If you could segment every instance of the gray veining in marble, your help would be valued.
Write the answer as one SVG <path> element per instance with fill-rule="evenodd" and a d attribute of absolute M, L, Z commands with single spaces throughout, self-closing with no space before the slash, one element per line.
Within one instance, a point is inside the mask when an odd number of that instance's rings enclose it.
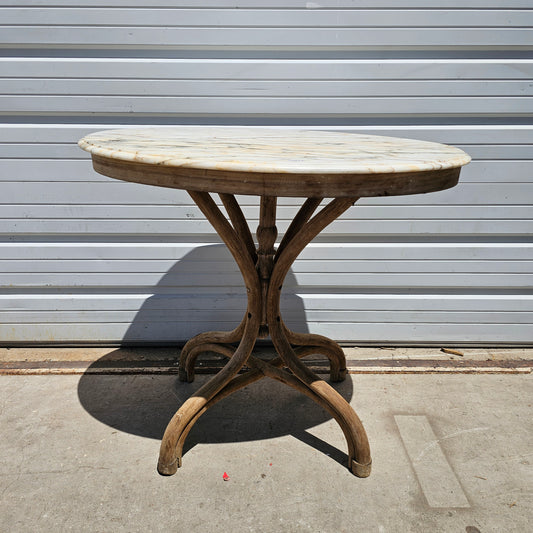
<path fill-rule="evenodd" d="M 114 159 L 169 166 L 232 171 L 275 173 L 337 173 L 341 174 L 392 173 L 446 169 L 463 166 L 470 161 L 470 157 L 460 149 L 437 143 L 410 139 L 323 131 L 261 128 L 181 127 L 148 127 L 137 129 L 125 129 L 101 131 L 88 135 L 79 141 L 79 146 L 90 153 Z"/>

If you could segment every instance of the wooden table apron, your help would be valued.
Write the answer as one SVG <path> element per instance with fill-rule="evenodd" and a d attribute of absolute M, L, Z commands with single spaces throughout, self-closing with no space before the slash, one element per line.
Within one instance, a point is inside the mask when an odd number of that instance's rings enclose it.
<path fill-rule="evenodd" d="M 193 382 L 195 361 L 200 353 L 210 351 L 221 354 L 229 359 L 221 371 L 192 395 L 179 409 L 168 424 L 161 443 L 158 470 L 161 474 L 172 476 L 181 465 L 184 441 L 198 418 L 215 403 L 243 387 L 265 377 L 275 379 L 302 392 L 328 411 L 339 424 L 346 438 L 350 469 L 357 477 L 367 477 L 371 470 L 371 458 L 367 435 L 359 418 L 346 400 L 327 383 L 307 368 L 299 359 L 311 354 L 323 354 L 330 360 L 330 380 L 337 383 L 346 377 L 346 363 L 343 351 L 335 341 L 321 335 L 293 332 L 283 322 L 280 311 L 280 297 L 284 279 L 294 261 L 307 244 L 362 196 L 383 196 L 437 191 L 454 186 L 458 180 L 460 168 L 453 168 L 407 172 L 340 174 L 263 173 L 176 167 L 123 160 L 92 153 L 93 165 L 99 173 L 122 180 L 186 190 L 228 247 L 241 271 L 247 291 L 247 309 L 241 323 L 231 332 L 213 331 L 199 334 L 188 341 L 181 352 L 179 377 L 183 381 Z M 307 197 L 276 249 L 276 203 L 279 196 Z M 259 224 L 256 232 L 257 248 L 235 194 L 252 194 L 260 196 Z M 257 339 L 269 336 L 279 356 L 267 363 L 251 354 Z M 218 193 L 229 219 L 222 212 L 212 198 L 211 193 Z M 330 202 L 320 208 L 324 198 L 330 198 Z M 248 371 L 238 373 L 246 365 Z"/>

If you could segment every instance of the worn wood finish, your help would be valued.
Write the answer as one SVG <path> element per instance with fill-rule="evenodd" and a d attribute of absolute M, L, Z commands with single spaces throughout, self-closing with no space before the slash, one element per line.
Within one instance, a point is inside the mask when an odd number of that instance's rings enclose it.
<path fill-rule="evenodd" d="M 158 465 L 158 471 L 163 475 L 173 475 L 181 464 L 182 441 L 194 423 L 198 415 L 215 395 L 228 384 L 246 362 L 251 353 L 259 331 L 261 316 L 261 288 L 252 259 L 247 252 L 246 246 L 207 193 L 190 192 L 191 196 L 207 218 L 225 242 L 240 268 L 247 288 L 248 298 L 248 307 L 241 339 L 238 347 L 232 357 L 221 371 L 212 379 L 203 386 L 190 398 L 184 403 L 170 421 L 166 429 L 162 440 Z"/>
<path fill-rule="evenodd" d="M 316 174 L 243 172 L 175 167 L 119 160 L 92 154 L 93 166 L 97 172 L 120 180 L 192 191 L 250 195 L 294 197 L 368 197 L 416 194 L 437 191 L 453 187 L 458 183 L 460 168 L 424 171 L 380 173 L 356 174 Z"/>
<path fill-rule="evenodd" d="M 212 343 L 216 343 L 215 346 L 222 346 L 240 341 L 242 337 L 247 319 L 247 314 L 240 323 L 234 330 L 228 332 L 218 331 L 205 332 L 195 336 L 188 341 L 182 349 L 180 354 L 179 369 L 179 377 L 180 381 L 190 382 L 194 382 L 194 366 L 197 356 L 201 353 L 207 351 L 218 351 L 206 347 L 207 345 L 212 346 Z"/>
<path fill-rule="evenodd" d="M 325 355 L 331 360 L 331 381 L 342 381 L 346 374 L 345 356 L 336 342 L 319 335 L 293 333 L 283 323 L 279 309 L 279 299 L 284 279 L 292 263 L 300 252 L 320 231 L 354 203 L 358 198 L 335 199 L 311 219 L 312 214 L 322 199 L 313 198 L 306 201 L 297 215 L 278 251 L 273 247 L 277 236 L 276 221 L 276 197 L 266 196 L 261 197 L 259 220 L 257 231 L 257 249 L 250 246 L 250 235 L 238 204 L 232 195 L 221 195 L 233 227 L 229 224 L 208 194 L 191 192 L 192 197 L 229 247 L 243 275 L 249 295 L 248 311 L 242 323 L 232 332 L 212 332 L 200 334 L 189 341 L 183 349 L 180 360 L 180 379 L 188 381 L 194 380 L 194 365 L 199 353 L 210 351 L 229 357 L 229 362 L 219 374 L 204 386 L 180 408 L 169 424 L 163 438 L 158 469 L 161 474 L 173 474 L 180 465 L 184 442 L 195 422 L 210 406 L 243 387 L 265 377 L 275 379 L 304 393 L 325 409 L 336 419 L 344 433 L 348 444 L 349 466 L 354 475 L 365 477 L 369 475 L 371 462 L 367 437 L 361 422 L 349 404 L 338 393 L 299 362 L 300 357 L 317 353 Z M 251 331 L 256 331 L 257 338 L 270 335 L 279 354 L 273 361 L 265 362 L 251 355 L 253 344 Z M 249 369 L 245 374 L 235 375 L 245 365 Z M 241 340 L 237 349 L 230 344 Z M 301 346 L 294 350 L 292 344 Z"/>
<path fill-rule="evenodd" d="M 285 363 L 283 358 L 279 357 L 267 362 L 251 355 L 247 359 L 246 365 L 250 370 L 234 377 L 200 409 L 183 429 L 175 446 L 175 450 L 180 467 L 183 447 L 188 434 L 199 417 L 209 409 L 214 404 L 235 392 L 265 377 L 275 379 L 305 394 L 338 419 L 337 411 L 321 395 L 317 394 L 286 369 L 282 370 Z M 205 343 L 190 351 L 189 358 L 195 357 L 203 351 L 212 351 L 230 358 L 234 357 L 235 349 L 231 346 L 220 344 L 209 344 Z M 303 357 L 317 351 L 298 351 L 297 357 Z M 360 477 L 366 477 L 364 470 L 360 469 L 354 473 Z M 353 462 L 351 467 L 353 471 Z"/>
<path fill-rule="evenodd" d="M 366 433 L 360 420 L 348 403 L 330 386 L 302 364 L 290 343 L 281 319 L 280 308 L 280 299 L 282 282 L 292 264 L 298 255 L 312 239 L 318 235 L 323 229 L 351 206 L 358 198 L 343 198 L 333 200 L 302 227 L 297 235 L 276 258 L 276 262 L 272 274 L 268 295 L 268 317 L 271 338 L 278 352 L 294 375 L 324 402 L 341 427 L 347 440 L 349 456 L 349 466 L 352 472 L 359 477 L 366 477 L 370 474 L 371 466 L 370 449 Z"/>
<path fill-rule="evenodd" d="M 290 344 L 300 346 L 294 351 L 300 358 L 308 355 L 319 354 L 327 356 L 330 362 L 330 380 L 333 382 L 340 382 L 344 380 L 347 372 L 345 356 L 341 347 L 333 340 L 321 335 L 305 333 L 298 333 L 290 330 L 282 323 L 284 332 Z"/>
<path fill-rule="evenodd" d="M 279 255 L 286 246 L 298 233 L 302 227 L 310 218 L 322 201 L 322 198 L 316 197 L 311 197 L 306 200 L 299 210 L 287 229 L 284 236 L 279 245 L 276 253 Z"/>
<path fill-rule="evenodd" d="M 261 282 L 262 298 L 262 310 L 261 325 L 259 335 L 260 338 L 266 338 L 269 333 L 267 319 L 267 296 L 271 274 L 274 266 L 274 258 L 275 252 L 274 245 L 277 237 L 276 218 L 276 208 L 277 198 L 270 196 L 262 196 L 260 203 L 260 222 L 256 232 L 258 241 L 257 256 L 257 263 L 256 267 Z"/>
<path fill-rule="evenodd" d="M 257 255 L 253 238 L 251 232 L 240 207 L 233 194 L 228 194 L 220 193 L 219 196 L 236 231 L 245 245 L 254 263 L 257 261 Z"/>

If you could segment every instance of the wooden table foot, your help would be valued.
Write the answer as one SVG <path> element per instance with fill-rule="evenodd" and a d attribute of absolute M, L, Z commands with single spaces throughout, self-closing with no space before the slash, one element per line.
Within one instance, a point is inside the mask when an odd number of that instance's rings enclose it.
<path fill-rule="evenodd" d="M 161 458 L 158 460 L 157 470 L 159 474 L 165 476 L 169 476 L 173 475 L 178 471 L 176 470 L 182 466 L 182 460 L 181 456 L 174 459 L 172 463 L 168 464 L 164 464 Z"/>
<path fill-rule="evenodd" d="M 365 478 L 369 476 L 371 472 L 371 464 L 372 466 L 371 460 L 369 463 L 365 464 L 364 465 L 359 463 L 354 460 L 352 460 L 351 465 L 351 470 L 354 475 L 361 478 Z"/>

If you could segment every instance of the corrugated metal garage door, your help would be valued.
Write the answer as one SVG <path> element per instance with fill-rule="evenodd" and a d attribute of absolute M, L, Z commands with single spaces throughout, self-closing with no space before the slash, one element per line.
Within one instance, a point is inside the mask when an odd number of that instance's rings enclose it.
<path fill-rule="evenodd" d="M 463 172 L 460 186 L 432 195 L 362 200 L 302 254 L 289 276 L 284 306 L 289 325 L 354 343 L 525 343 L 533 341 L 532 240 L 533 162 L 533 13 L 530 0 L 442 0 L 429 3 L 421 0 L 221 1 L 158 0 L 149 8 L 140 0 L 16 0 L 0 0 L 0 342 L 175 342 L 209 328 L 230 329 L 240 320 L 245 303 L 239 275 L 227 252 L 185 192 L 119 182 L 97 175 L 75 141 L 86 133 L 102 129 L 149 124 L 277 125 L 352 131 L 417 138 L 458 145 L 475 159 Z M 284 199 L 279 210 L 281 233 L 299 202 Z M 257 222 L 257 199 L 242 198 L 253 228 Z"/>

